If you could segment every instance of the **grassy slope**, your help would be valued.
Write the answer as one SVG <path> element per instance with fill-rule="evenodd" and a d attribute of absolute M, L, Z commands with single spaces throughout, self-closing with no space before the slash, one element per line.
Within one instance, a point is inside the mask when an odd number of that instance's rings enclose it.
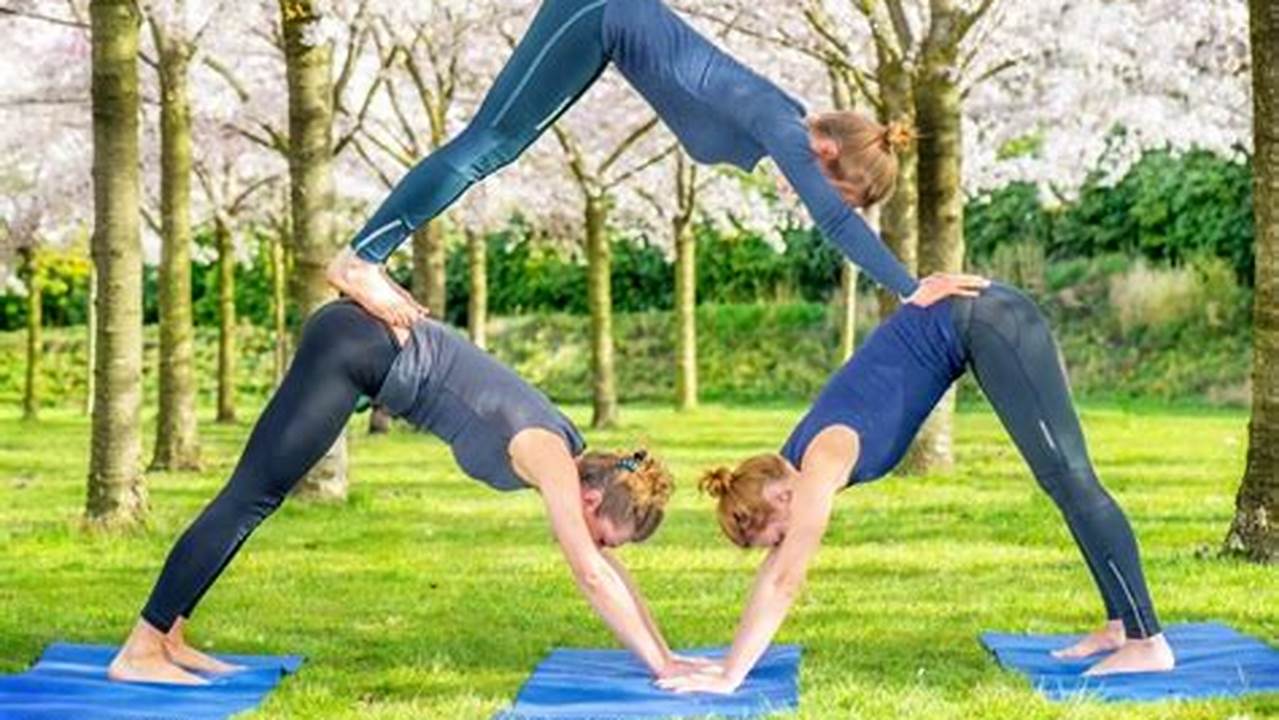
<path fill-rule="evenodd" d="M 196 615 L 197 635 L 215 650 L 306 654 L 308 662 L 253 718 L 484 718 L 510 698 L 538 658 L 555 645 L 610 646 L 608 632 L 587 613 L 551 543 L 534 493 L 496 494 L 460 475 L 439 442 L 402 431 L 384 438 L 354 438 L 355 493 L 347 508 L 287 505 L 259 531 Z M 991 661 L 974 639 L 982 629 L 1070 631 L 1094 625 L 1098 601 L 1056 512 L 1036 488 L 993 417 L 978 406 L 963 415 L 960 436 L 961 470 L 951 478 L 893 478 L 845 494 L 804 598 L 779 638 L 805 645 L 801 718 L 1132 718 L 1206 718 L 1279 716 L 1279 699 L 1133 706 L 1047 703 Z M 0 428 L 0 671 L 19 671 L 52 639 L 116 642 L 128 628 L 176 534 L 225 479 L 248 427 L 204 427 L 206 473 L 151 476 L 152 526 L 126 537 L 88 537 L 79 531 L 88 424 L 67 412 L 28 428 L 6 409 Z M 1220 619 L 1268 639 L 1279 635 L 1279 588 L 1273 570 L 1198 555 L 1217 545 L 1228 523 L 1243 457 L 1245 418 L 1232 412 L 1125 410 L 1097 405 L 1084 417 L 1103 476 L 1129 512 L 1145 549 L 1154 595 L 1166 621 Z M 709 464 L 776 447 L 800 407 L 780 405 L 750 409 L 711 408 L 685 418 L 658 408 L 626 408 L 621 430 L 590 435 L 597 447 L 648 441 L 668 458 L 681 483 L 668 522 L 649 545 L 624 551 L 673 642 L 692 646 L 727 641 L 757 557 L 729 547 L 716 533 L 705 501 L 693 491 L 696 472 Z"/>

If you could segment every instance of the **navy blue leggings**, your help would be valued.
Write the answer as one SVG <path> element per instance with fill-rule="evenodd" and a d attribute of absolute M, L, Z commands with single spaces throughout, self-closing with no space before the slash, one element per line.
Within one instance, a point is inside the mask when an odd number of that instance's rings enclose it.
<path fill-rule="evenodd" d="M 1059 508 L 1083 556 L 1104 601 L 1108 618 L 1122 620 L 1128 638 L 1146 638 L 1161 632 L 1145 580 L 1135 535 L 1123 511 L 1100 483 L 1088 454 L 1084 435 L 1070 395 L 1067 378 L 1050 327 L 1033 301 L 1013 288 L 995 283 L 976 299 L 962 298 L 954 300 L 953 316 L 973 374 L 1040 485 Z"/>
<path fill-rule="evenodd" d="M 171 551 L 141 615 L 152 626 L 167 633 L 178 617 L 189 617 L 198 603 L 236 554 L 255 528 L 281 505 L 290 490 L 338 439 L 360 395 L 376 396 L 400 349 L 388 327 L 348 300 L 325 305 L 308 319 L 288 372 L 257 421 L 228 483 L 186 530 Z"/>
<path fill-rule="evenodd" d="M 401 181 L 350 244 L 358 256 L 368 261 L 382 263 L 418 227 L 434 218 L 451 206 L 469 187 L 513 161 L 589 89 L 610 62 L 603 44 L 602 22 L 607 0 L 545 0 L 520 43 L 495 81 L 471 123 L 462 133 L 421 161 Z"/>

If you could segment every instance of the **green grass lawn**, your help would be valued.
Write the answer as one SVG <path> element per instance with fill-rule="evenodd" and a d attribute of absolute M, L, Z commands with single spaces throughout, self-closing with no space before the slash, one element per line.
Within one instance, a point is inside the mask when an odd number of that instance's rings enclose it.
<path fill-rule="evenodd" d="M 580 598 L 552 543 L 535 493 L 498 494 L 462 476 L 439 441 L 400 429 L 389 437 L 352 434 L 353 497 L 342 508 L 288 504 L 260 529 L 196 614 L 193 629 L 200 644 L 215 651 L 305 654 L 305 667 L 275 691 L 255 718 L 485 718 L 511 699 L 535 663 L 554 646 L 613 646 L 612 638 Z M 778 639 L 804 645 L 800 718 L 1254 718 L 1279 716 L 1279 697 L 1151 705 L 1051 704 L 995 665 L 975 639 L 985 629 L 1066 633 L 1096 625 L 1099 602 L 1064 526 L 987 409 L 974 406 L 959 418 L 957 473 L 947 477 L 891 478 L 845 493 L 803 598 Z M 0 418 L 0 673 L 22 670 L 52 639 L 117 643 L 131 626 L 173 539 L 226 478 L 249 426 L 202 426 L 206 472 L 150 475 L 150 527 L 124 536 L 95 536 L 79 530 L 88 442 L 88 422 L 67 411 L 30 426 L 7 410 Z M 1235 412 L 1089 406 L 1084 419 L 1102 476 L 1129 514 L 1141 540 L 1154 596 L 1165 622 L 1218 619 L 1272 641 L 1279 633 L 1279 584 L 1274 571 L 1214 556 L 1230 520 L 1246 444 L 1246 416 Z M 708 501 L 693 489 L 700 469 L 779 446 L 800 406 L 713 408 L 685 416 L 660 408 L 625 407 L 622 428 L 588 434 L 596 448 L 647 443 L 668 460 L 679 482 L 668 521 L 648 544 L 622 550 L 674 645 L 720 644 L 729 639 L 758 556 L 732 547 L 717 532 Z"/>

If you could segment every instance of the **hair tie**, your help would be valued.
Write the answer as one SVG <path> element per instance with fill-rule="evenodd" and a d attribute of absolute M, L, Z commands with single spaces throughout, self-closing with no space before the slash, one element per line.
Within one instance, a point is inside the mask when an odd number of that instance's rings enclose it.
<path fill-rule="evenodd" d="M 624 469 L 630 472 L 636 472 L 647 455 L 646 451 L 640 450 L 627 457 L 620 458 L 615 465 L 615 469 Z"/>

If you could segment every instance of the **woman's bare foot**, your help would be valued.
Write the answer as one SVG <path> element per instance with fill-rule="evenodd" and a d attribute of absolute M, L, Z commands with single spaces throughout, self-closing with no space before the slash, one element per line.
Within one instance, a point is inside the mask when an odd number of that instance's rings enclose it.
<path fill-rule="evenodd" d="M 244 669 L 243 666 L 230 664 L 208 655 L 193 648 L 186 642 L 183 632 L 185 619 L 179 618 L 165 638 L 164 645 L 169 658 L 180 667 L 194 671 L 221 674 L 236 672 Z"/>
<path fill-rule="evenodd" d="M 1065 660 L 1085 658 L 1099 653 L 1112 651 L 1123 647 L 1126 641 L 1126 637 L 1122 621 L 1116 620 L 1110 620 L 1104 627 L 1089 634 L 1072 646 L 1056 650 L 1051 653 L 1054 658 Z"/>
<path fill-rule="evenodd" d="M 109 680 L 125 682 L 144 682 L 186 685 L 205 685 L 207 681 L 181 668 L 170 659 L 165 648 L 164 635 L 144 621 L 140 621 L 109 666 L 107 673 Z"/>
<path fill-rule="evenodd" d="M 416 303 L 385 274 L 380 266 L 361 259 L 347 247 L 328 265 L 326 277 L 330 284 L 350 297 L 375 316 L 392 326 L 409 326 L 426 314 L 426 310 Z"/>
<path fill-rule="evenodd" d="M 1175 656 L 1162 633 L 1153 637 L 1145 639 L 1130 639 L 1116 652 L 1102 661 L 1094 665 L 1085 672 L 1084 676 L 1097 676 L 1122 673 L 1155 672 L 1163 672 L 1171 670 L 1175 665 Z"/>

